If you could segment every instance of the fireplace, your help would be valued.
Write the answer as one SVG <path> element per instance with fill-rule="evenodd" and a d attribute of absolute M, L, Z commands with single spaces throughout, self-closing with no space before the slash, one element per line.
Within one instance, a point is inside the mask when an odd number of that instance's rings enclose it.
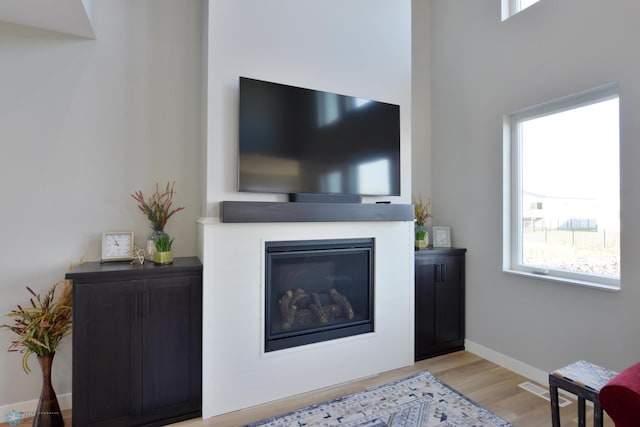
<path fill-rule="evenodd" d="M 366 333 L 373 332 L 374 282 L 373 266 L 374 254 L 374 238 L 359 239 L 288 241 L 266 242 L 265 247 L 266 258 L 265 269 L 265 352 L 278 350 Z"/>

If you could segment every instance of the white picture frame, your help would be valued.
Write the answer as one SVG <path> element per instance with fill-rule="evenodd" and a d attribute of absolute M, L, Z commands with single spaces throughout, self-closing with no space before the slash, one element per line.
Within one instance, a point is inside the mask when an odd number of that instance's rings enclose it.
<path fill-rule="evenodd" d="M 451 241 L 450 226 L 432 226 L 433 240 L 433 247 L 440 248 L 451 248 Z"/>

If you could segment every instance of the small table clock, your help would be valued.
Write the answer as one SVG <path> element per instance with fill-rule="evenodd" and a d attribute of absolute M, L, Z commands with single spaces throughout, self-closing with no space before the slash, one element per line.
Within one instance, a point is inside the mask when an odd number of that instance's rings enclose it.
<path fill-rule="evenodd" d="M 110 261 L 131 260 L 133 256 L 134 232 L 103 232 L 102 239 L 102 261 Z"/>

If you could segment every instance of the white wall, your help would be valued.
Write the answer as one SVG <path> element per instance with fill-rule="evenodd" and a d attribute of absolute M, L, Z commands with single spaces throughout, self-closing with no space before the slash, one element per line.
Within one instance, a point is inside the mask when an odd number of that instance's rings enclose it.
<path fill-rule="evenodd" d="M 203 225 L 205 248 L 204 254 L 203 327 L 203 414 L 204 418 L 268 402 L 410 365 L 414 358 L 414 323 L 412 222 L 271 223 L 241 224 L 222 224 L 211 221 Z M 375 289 L 374 324 L 375 332 L 272 352 L 264 353 L 264 333 L 265 241 L 337 239 L 342 238 L 375 238 L 374 281 Z"/>
<path fill-rule="evenodd" d="M 169 221 L 166 231 L 175 237 L 175 256 L 191 256 L 197 253 L 197 219 L 201 213 L 201 158 L 203 131 L 201 82 L 202 70 L 203 1 L 199 0 L 94 0 L 93 15 L 97 40 L 87 40 L 40 30 L 0 23 L 0 180 L 2 187 L 0 207 L 4 248 L 0 257 L 0 314 L 4 315 L 20 303 L 28 302 L 26 284 L 41 292 L 64 276 L 68 266 L 82 257 L 90 261 L 99 259 L 101 232 L 111 230 L 135 230 L 137 242 L 143 242 L 149 231 L 147 222 L 129 195 L 139 189 L 148 195 L 157 181 L 176 180 L 176 202 L 187 207 Z M 0 409 L 24 409 L 15 403 L 38 399 L 41 381 L 35 358 L 30 363 L 35 372 L 27 376 L 21 371 L 21 354 L 5 352 L 14 336 L 2 328 L 0 335 Z M 68 336 L 57 353 L 53 369 L 54 387 L 60 396 L 71 392 L 71 340 Z M 0 324 L 10 319 L 2 317 Z"/>
<path fill-rule="evenodd" d="M 388 198 L 394 203 L 409 203 L 411 195 L 411 4 L 409 0 L 389 2 L 385 0 L 326 0 L 321 2 L 241 0 L 222 0 L 209 3 L 209 13 L 206 212 L 209 217 L 203 223 L 204 298 L 203 309 L 203 414 L 207 417 L 413 363 L 413 255 L 411 222 L 373 223 L 219 224 L 219 202 L 225 200 L 285 200 L 285 195 L 237 193 L 238 76 L 243 76 L 357 96 L 398 104 L 401 108 L 401 196 Z M 264 241 L 351 237 L 376 237 L 376 333 L 292 350 L 269 356 L 261 355 L 260 299 L 264 273 L 262 264 Z M 304 380 L 277 381 L 294 370 L 309 367 Z M 395 349 L 371 356 L 378 349 Z M 228 304 L 239 299 L 243 304 Z"/>
<path fill-rule="evenodd" d="M 640 58 L 637 53 L 639 3 L 622 0 L 543 0 L 505 22 L 500 21 L 500 0 L 460 1 L 434 0 L 432 4 L 433 136 L 433 189 L 434 223 L 451 225 L 454 245 L 467 247 L 467 339 L 544 371 L 551 370 L 579 359 L 585 359 L 619 370 L 637 361 L 640 350 L 638 335 L 640 290 L 640 265 L 635 259 L 639 249 L 640 223 L 635 219 L 640 208 L 640 195 L 635 189 L 640 179 L 640 170 L 635 164 L 640 158 L 640 120 Z M 621 124 L 622 292 L 615 293 L 513 276 L 502 272 L 502 115 L 509 112 L 615 81 L 620 83 Z"/>
<path fill-rule="evenodd" d="M 409 0 L 404 0 L 391 3 L 384 0 L 360 0 L 350 1 L 332 0 L 317 2 L 290 0 L 267 2 L 256 0 L 221 0 L 210 3 L 209 24 L 208 95 L 207 216 L 218 216 L 218 202 L 222 200 L 284 200 L 284 196 L 237 193 L 237 143 L 238 77 L 243 76 L 350 95 L 401 105 L 401 197 L 385 197 L 388 201 L 409 203 L 411 188 L 411 5 Z"/>

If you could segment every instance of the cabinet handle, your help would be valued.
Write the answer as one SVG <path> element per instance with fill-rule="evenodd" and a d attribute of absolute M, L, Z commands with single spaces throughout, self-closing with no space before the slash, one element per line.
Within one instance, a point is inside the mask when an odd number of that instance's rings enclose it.
<path fill-rule="evenodd" d="M 446 274 L 447 264 L 443 263 L 444 264 L 434 264 L 434 274 L 435 282 L 442 282 L 446 281 Z"/>

